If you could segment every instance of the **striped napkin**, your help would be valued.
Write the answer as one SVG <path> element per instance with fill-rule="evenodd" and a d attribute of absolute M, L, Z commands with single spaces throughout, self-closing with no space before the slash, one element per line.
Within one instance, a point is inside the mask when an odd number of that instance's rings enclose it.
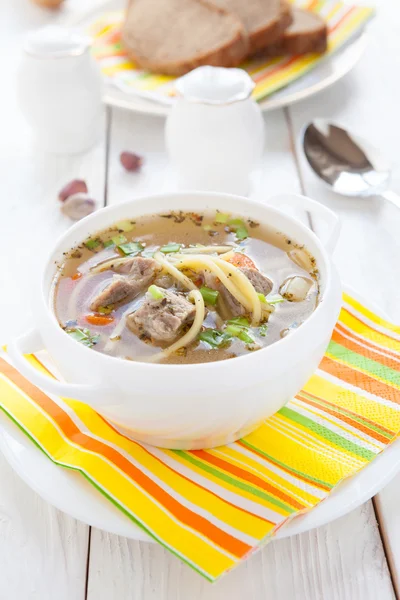
<path fill-rule="evenodd" d="M 329 346 L 319 368 L 301 392 L 276 414 L 265 421 L 258 430 L 235 443 L 210 450 L 192 451 L 165 450 L 137 443 L 129 439 L 88 406 L 75 400 L 46 395 L 23 378 L 12 366 L 6 356 L 0 359 L 0 407 L 52 461 L 61 466 L 79 471 L 94 487 L 94 493 L 101 493 L 139 527 L 210 581 L 214 581 L 272 538 L 279 528 L 296 515 L 308 511 L 325 499 L 340 481 L 357 473 L 397 437 L 400 427 L 400 328 L 382 319 L 345 293 L 343 307 Z M 48 371 L 49 360 L 30 355 L 28 359 L 37 369 Z"/>
<path fill-rule="evenodd" d="M 266 59 L 265 57 L 250 60 L 241 66 L 250 74 L 256 84 L 253 96 L 256 100 L 261 100 L 276 91 L 291 83 L 312 69 L 328 56 L 332 55 L 350 39 L 358 34 L 374 13 L 374 9 L 370 7 L 350 4 L 335 0 L 315 0 L 304 2 L 304 0 L 291 0 L 293 4 L 313 11 L 321 15 L 328 24 L 328 51 L 322 55 L 316 53 L 299 56 L 290 56 Z M 139 69 L 128 59 L 121 41 L 121 28 L 123 20 L 123 11 L 119 10 L 105 13 L 89 25 L 88 32 L 94 38 L 93 53 L 99 62 L 103 75 L 127 93 L 134 93 L 162 102 L 171 102 L 175 92 L 173 77 L 146 72 Z"/>

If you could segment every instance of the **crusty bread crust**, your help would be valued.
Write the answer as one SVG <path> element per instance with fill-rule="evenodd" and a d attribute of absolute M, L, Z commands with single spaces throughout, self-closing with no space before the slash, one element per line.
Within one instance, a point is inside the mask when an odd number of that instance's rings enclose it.
<path fill-rule="evenodd" d="M 211 10 L 225 16 L 229 15 L 231 19 L 236 19 L 237 23 L 237 30 L 229 42 L 222 43 L 220 47 L 214 48 L 209 51 L 205 50 L 180 61 L 154 61 L 151 57 L 139 55 L 131 45 L 129 29 L 130 25 L 126 21 L 122 29 L 122 39 L 125 45 L 128 56 L 139 66 L 144 69 L 176 76 L 180 76 L 200 66 L 207 65 L 215 66 L 232 67 L 238 66 L 246 57 L 249 51 L 249 42 L 247 34 L 244 27 L 239 18 L 229 12 L 217 7 L 207 0 L 193 0 L 202 4 Z M 135 0 L 131 0 L 129 5 L 133 5 Z"/>
<path fill-rule="evenodd" d="M 285 30 L 292 22 L 292 13 L 289 4 L 284 0 L 281 3 L 280 12 L 276 19 L 272 21 L 267 25 L 253 32 L 249 32 L 250 54 L 253 54 L 277 42 L 282 36 Z"/>

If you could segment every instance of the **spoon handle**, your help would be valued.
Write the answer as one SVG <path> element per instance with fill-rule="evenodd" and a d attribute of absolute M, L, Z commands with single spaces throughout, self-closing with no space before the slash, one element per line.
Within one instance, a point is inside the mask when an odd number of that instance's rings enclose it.
<path fill-rule="evenodd" d="M 380 195 L 385 199 L 389 201 L 397 207 L 400 208 L 400 195 L 390 190 L 387 190 Z"/>

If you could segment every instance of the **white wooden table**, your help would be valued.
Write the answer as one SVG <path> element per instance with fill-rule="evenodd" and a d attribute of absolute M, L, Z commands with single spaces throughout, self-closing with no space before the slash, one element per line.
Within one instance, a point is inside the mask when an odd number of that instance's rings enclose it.
<path fill-rule="evenodd" d="M 388 600 L 400 593 L 400 476 L 369 502 L 335 522 L 308 533 L 272 543 L 213 587 L 157 546 L 130 541 L 89 527 L 52 508 L 20 481 L 0 455 L 0 600 L 125 600 L 222 599 L 343 600 Z M 28 0 L 2 0 L 0 7 L 0 65 L 2 77 L 0 92 L 0 251 L 1 296 L 0 319 L 1 342 L 22 331 L 29 322 L 30 292 L 38 253 L 70 225 L 58 210 L 57 192 L 63 184 L 76 177 L 85 178 L 99 205 L 117 203 L 144 193 L 168 190 L 173 186 L 163 144 L 163 120 L 108 109 L 101 144 L 85 155 L 74 157 L 45 156 L 35 152 L 15 103 L 14 75 L 22 33 L 57 17 L 30 4 Z M 399 26 L 400 6 L 395 0 L 383 0 L 378 3 L 378 17 L 370 28 L 370 45 L 364 57 L 353 73 L 328 91 L 295 106 L 266 115 L 267 144 L 262 168 L 255 178 L 252 196 L 260 200 L 283 190 L 307 193 L 339 213 L 343 226 L 335 256 L 342 278 L 366 297 L 371 296 L 395 321 L 400 322 L 400 211 L 377 200 L 350 200 L 338 198 L 321 188 L 295 149 L 295 140 L 303 122 L 318 116 L 333 118 L 356 129 L 399 162 L 400 46 Z M 130 149 L 144 155 L 146 163 L 141 175 L 126 174 L 117 161 L 120 150 Z M 394 171 L 393 188 L 400 190 L 400 167 Z M 69 12 L 83 5 L 79 0 L 67 0 Z"/>

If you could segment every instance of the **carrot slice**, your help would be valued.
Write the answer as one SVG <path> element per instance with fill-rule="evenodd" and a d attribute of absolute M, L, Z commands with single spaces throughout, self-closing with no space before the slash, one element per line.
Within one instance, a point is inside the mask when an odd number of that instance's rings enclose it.
<path fill-rule="evenodd" d="M 83 274 L 79 271 L 75 273 L 71 278 L 71 279 L 75 281 L 76 280 L 80 279 L 81 278 Z"/>
<path fill-rule="evenodd" d="M 90 314 L 92 315 L 87 315 L 85 318 L 88 323 L 92 325 L 99 326 L 105 326 L 111 324 L 114 320 L 114 318 L 109 316 Z"/>
<path fill-rule="evenodd" d="M 242 267 L 246 267 L 255 269 L 257 268 L 255 264 L 252 260 L 252 259 L 245 255 L 241 253 L 234 253 L 231 257 L 227 259 L 227 263 L 228 262 L 239 268 Z"/>

